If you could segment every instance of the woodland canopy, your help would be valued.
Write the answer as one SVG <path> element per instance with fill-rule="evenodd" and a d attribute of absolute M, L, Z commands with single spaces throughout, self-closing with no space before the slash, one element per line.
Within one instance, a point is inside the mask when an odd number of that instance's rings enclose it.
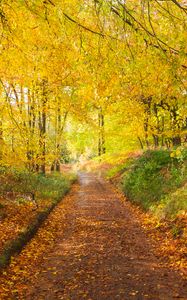
<path fill-rule="evenodd" d="M 0 158 L 3 165 L 17 164 L 24 165 L 31 170 L 45 172 L 47 165 L 58 171 L 60 162 L 68 160 L 70 154 L 75 159 L 85 152 L 89 157 L 131 149 L 153 147 L 169 147 L 185 145 L 187 138 L 187 5 L 186 1 L 114 0 L 68 0 L 63 1 L 57 0 L 2 0 L 0 4 L 0 121 Z"/>

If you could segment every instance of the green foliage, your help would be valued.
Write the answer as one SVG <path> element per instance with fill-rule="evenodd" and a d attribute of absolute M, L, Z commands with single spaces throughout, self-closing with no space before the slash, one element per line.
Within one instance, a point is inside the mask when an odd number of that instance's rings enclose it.
<path fill-rule="evenodd" d="M 186 185 L 178 189 L 174 192 L 162 198 L 159 204 L 160 205 L 153 205 L 153 207 L 151 207 L 152 212 L 160 219 L 172 219 L 176 217 L 177 217 L 177 215 L 187 210 L 187 192 Z"/>
<path fill-rule="evenodd" d="M 154 204 L 159 202 L 164 196 L 176 190 L 184 181 L 186 177 L 186 170 L 181 166 L 181 162 L 177 160 L 173 160 L 168 150 L 160 150 L 158 151 L 148 151 L 142 156 L 135 161 L 128 172 L 124 173 L 123 180 L 123 190 L 129 199 L 136 203 L 141 205 L 146 210 L 151 208 Z"/>
<path fill-rule="evenodd" d="M 118 174 L 121 174 L 128 169 L 133 162 L 135 160 L 131 159 L 127 159 L 123 164 L 118 164 L 120 165 L 115 166 L 108 171 L 106 176 L 108 179 L 112 178 Z"/>
<path fill-rule="evenodd" d="M 61 163 L 69 163 L 71 160 L 71 154 L 69 150 L 68 149 L 66 144 L 64 144 L 61 149 L 61 160 L 60 158 Z"/>
<path fill-rule="evenodd" d="M 186 159 L 187 161 L 187 149 L 183 147 L 177 147 L 177 148 L 173 150 L 170 154 L 170 157 L 175 161 L 181 162 L 181 163 L 185 161 Z"/>
<path fill-rule="evenodd" d="M 74 175 L 64 175 L 56 173 L 45 175 L 30 172 L 25 169 L 17 169 L 13 168 L 5 171 L 2 178 L 2 183 L 0 189 L 0 193 L 9 192 L 17 193 L 19 196 L 17 200 L 19 204 L 20 204 L 26 201 L 25 196 L 23 200 L 22 195 L 27 195 L 31 197 L 34 197 L 37 201 L 43 199 L 50 199 L 53 201 L 57 201 L 61 197 L 69 190 L 70 183 L 75 180 Z"/>
<path fill-rule="evenodd" d="M 8 169 L 6 166 L 0 164 L 0 175 L 2 175 L 6 173 Z"/>
<path fill-rule="evenodd" d="M 68 178 L 56 173 L 53 173 L 55 174 L 44 176 L 40 175 L 38 178 L 37 187 L 37 197 L 43 199 L 51 199 L 54 201 L 56 201 L 66 193 L 69 189 L 70 185 L 69 180 Z"/>

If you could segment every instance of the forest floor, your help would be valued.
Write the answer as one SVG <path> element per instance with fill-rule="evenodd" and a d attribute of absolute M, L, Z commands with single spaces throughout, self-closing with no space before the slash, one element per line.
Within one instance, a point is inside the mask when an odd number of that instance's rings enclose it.
<path fill-rule="evenodd" d="M 56 299 L 73 300 L 110 300 L 151 299 L 156 300 L 187 299 L 187 282 L 182 273 L 169 267 L 165 259 L 158 251 L 159 247 L 158 242 L 149 237 L 135 214 L 130 203 L 118 195 L 110 184 L 92 174 L 80 173 L 79 178 L 79 183 L 74 185 L 70 193 L 57 206 L 40 228 L 38 232 L 21 253 L 13 259 L 9 267 L 4 270 L 0 277 L 0 299 L 52 300 Z"/>

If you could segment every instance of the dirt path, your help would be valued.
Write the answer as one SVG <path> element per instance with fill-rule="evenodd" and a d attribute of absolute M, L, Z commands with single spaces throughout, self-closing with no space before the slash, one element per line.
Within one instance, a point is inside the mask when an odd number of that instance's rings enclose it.
<path fill-rule="evenodd" d="M 115 193 L 108 184 L 92 175 L 80 174 L 80 186 L 77 192 L 72 193 L 66 204 L 66 198 L 56 209 L 50 216 L 50 222 L 56 223 L 58 234 L 52 249 L 47 253 L 45 253 L 45 260 L 40 264 L 36 268 L 31 279 L 24 277 L 24 283 L 26 287 L 23 294 L 18 293 L 11 299 L 43 300 L 63 299 L 66 300 L 110 300 L 151 299 L 155 300 L 160 299 L 166 300 L 177 299 L 187 299 L 187 286 L 185 281 L 181 276 L 170 269 L 165 268 L 158 257 L 153 254 L 154 246 L 148 239 L 129 209 L 127 204 L 120 201 Z M 53 219 L 53 214 L 62 214 L 62 220 Z M 19 285 L 23 284 L 23 278 L 15 284 Z M 29 244 L 26 248 L 32 247 Z M 62 226 L 59 222 L 63 222 Z"/>

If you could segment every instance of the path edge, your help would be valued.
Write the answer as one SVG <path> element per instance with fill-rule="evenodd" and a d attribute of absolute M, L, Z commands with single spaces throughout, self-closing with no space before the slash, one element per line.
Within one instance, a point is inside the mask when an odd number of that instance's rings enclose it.
<path fill-rule="evenodd" d="M 70 191 L 71 190 L 73 185 L 77 182 L 77 178 L 70 183 L 70 187 L 66 190 L 65 190 L 63 195 L 55 202 L 49 207 L 45 209 L 37 214 L 32 222 L 26 228 L 23 232 L 20 232 L 16 238 L 6 243 L 0 255 L 0 274 L 11 262 L 11 258 L 15 255 L 20 254 L 23 249 L 31 240 L 33 238 L 49 215 L 54 209 L 64 198 Z"/>

